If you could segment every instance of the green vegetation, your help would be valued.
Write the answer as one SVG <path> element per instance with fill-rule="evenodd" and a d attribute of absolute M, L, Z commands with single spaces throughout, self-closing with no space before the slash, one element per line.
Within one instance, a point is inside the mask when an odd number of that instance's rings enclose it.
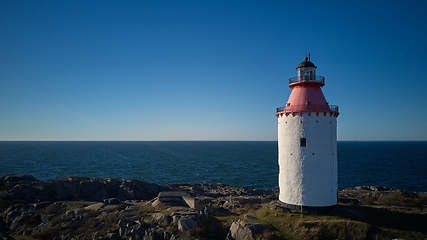
<path fill-rule="evenodd" d="M 41 214 L 38 213 L 32 216 L 28 219 L 27 218 L 26 222 L 23 224 L 29 228 L 33 228 L 37 226 L 41 221 Z"/>
<path fill-rule="evenodd" d="M 427 195 L 421 193 L 419 194 L 412 192 L 405 191 L 399 190 L 392 190 L 379 195 L 369 196 L 362 198 L 360 204 L 363 205 L 374 205 L 395 206 L 406 207 L 421 208 L 425 207 L 427 202 Z"/>
<path fill-rule="evenodd" d="M 260 223 L 268 226 L 269 230 L 257 236 L 257 239 L 364 239 L 391 239 L 395 238 L 412 239 L 426 239 L 427 235 L 427 229 L 425 228 L 427 221 L 427 209 L 403 207 L 387 207 L 339 205 L 335 210 L 325 214 L 306 213 L 296 212 L 285 212 L 278 210 L 272 210 L 268 207 L 263 207 L 258 205 L 254 205 L 250 207 L 246 206 L 240 209 L 230 216 L 218 217 L 220 221 L 220 229 L 226 230 L 231 226 L 232 222 L 243 218 L 247 214 L 253 215 L 256 219 L 245 219 L 247 222 Z M 362 214 L 367 217 L 361 218 L 354 214 L 354 212 Z"/>

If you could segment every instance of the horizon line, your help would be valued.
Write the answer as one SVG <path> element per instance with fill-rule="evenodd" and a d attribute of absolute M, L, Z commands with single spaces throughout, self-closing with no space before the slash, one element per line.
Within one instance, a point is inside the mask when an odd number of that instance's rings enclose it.
<path fill-rule="evenodd" d="M 0 140 L 0 142 L 276 142 L 279 140 Z M 337 140 L 337 142 L 427 142 L 427 140 Z"/>

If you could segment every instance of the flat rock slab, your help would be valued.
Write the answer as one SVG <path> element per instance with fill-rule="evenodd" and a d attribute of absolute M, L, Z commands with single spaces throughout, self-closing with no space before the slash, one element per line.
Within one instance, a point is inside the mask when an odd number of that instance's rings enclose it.
<path fill-rule="evenodd" d="M 98 211 L 113 211 L 122 206 L 121 204 L 116 205 L 114 204 L 96 203 L 91 205 L 90 205 L 84 208 L 87 210 Z"/>
<path fill-rule="evenodd" d="M 190 210 L 190 208 L 182 206 L 172 206 L 174 207 L 169 207 L 166 211 L 174 212 L 181 211 L 186 211 Z"/>
<path fill-rule="evenodd" d="M 90 205 L 84 208 L 87 210 L 90 210 L 95 211 L 99 210 L 106 204 L 102 203 L 98 203 Z"/>
<path fill-rule="evenodd" d="M 61 203 L 67 206 L 68 207 L 72 208 L 77 207 L 89 206 L 100 202 L 88 201 L 60 201 L 56 203 Z"/>

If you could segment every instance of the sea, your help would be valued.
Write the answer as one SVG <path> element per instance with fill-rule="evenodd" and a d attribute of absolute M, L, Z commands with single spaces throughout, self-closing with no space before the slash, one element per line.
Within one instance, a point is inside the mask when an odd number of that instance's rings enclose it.
<path fill-rule="evenodd" d="M 2 141 L 0 145 L 0 176 L 7 174 L 28 174 L 44 181 L 63 178 L 69 176 L 76 176 L 106 178 L 136 179 L 147 182 L 164 185 L 172 183 L 220 183 L 243 187 L 251 187 L 261 189 L 273 189 L 278 188 L 278 152 L 277 141 L 121 141 Z M 427 141 L 338 141 L 338 185 L 340 189 L 364 185 L 385 186 L 410 191 L 427 192 Z"/>

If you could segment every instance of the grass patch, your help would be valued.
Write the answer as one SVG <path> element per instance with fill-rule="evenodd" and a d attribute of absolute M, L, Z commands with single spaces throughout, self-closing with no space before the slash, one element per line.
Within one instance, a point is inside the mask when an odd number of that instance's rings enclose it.
<path fill-rule="evenodd" d="M 151 220 L 151 214 L 156 212 L 160 212 L 167 213 L 166 211 L 167 207 L 166 206 L 161 208 L 162 209 L 156 209 L 148 202 L 143 202 L 145 203 L 141 203 L 140 206 L 138 217 L 147 220 Z"/>
<path fill-rule="evenodd" d="M 368 205 L 372 206 L 376 205 L 389 206 L 394 206 L 409 207 L 422 208 L 427 206 L 427 196 L 422 194 L 411 192 L 399 190 L 392 190 L 392 191 L 381 193 L 383 194 L 361 198 L 360 203 L 362 205 Z"/>
<path fill-rule="evenodd" d="M 41 214 L 42 213 L 50 215 L 53 214 L 55 215 L 61 212 L 62 209 L 66 210 L 66 205 L 62 204 L 58 204 L 54 203 L 49 205 L 48 206 L 41 210 Z"/>
<path fill-rule="evenodd" d="M 423 233 L 427 235 L 427 228 L 425 227 L 427 222 L 427 214 L 426 210 L 417 209 L 415 208 L 393 207 L 389 207 L 381 206 L 383 207 L 365 206 L 358 206 L 353 208 L 366 212 L 367 216 L 363 221 L 382 229 L 392 229 L 404 231 L 414 231 Z"/>
<path fill-rule="evenodd" d="M 315 220 L 295 221 L 293 228 L 293 237 L 296 237 L 298 239 L 350 239 L 365 239 L 370 238 L 374 231 L 374 228 L 368 224 L 349 220 L 339 220 L 327 219 L 325 220 Z"/>
<path fill-rule="evenodd" d="M 38 213 L 32 216 L 28 219 L 26 221 L 24 224 L 27 228 L 33 228 L 40 224 L 41 220 L 41 215 L 42 214 Z"/>
<path fill-rule="evenodd" d="M 243 218 L 247 214 L 253 215 L 256 219 L 244 219 L 249 222 L 260 223 L 269 226 L 269 231 L 256 236 L 257 239 L 350 239 L 391 239 L 395 238 L 412 239 L 426 239 L 427 235 L 427 230 L 424 225 L 427 221 L 427 210 L 418 208 L 402 207 L 352 206 L 340 205 L 337 209 L 325 214 L 315 214 L 295 212 L 285 212 L 259 206 L 239 209 L 229 216 L 223 217 L 218 217 L 219 221 L 219 231 L 223 231 L 227 232 L 233 222 Z M 360 218 L 344 210 L 348 208 L 360 211 L 367 214 L 365 218 Z"/>
<path fill-rule="evenodd" d="M 378 228 L 377 240 L 381 240 L 400 239 L 404 239 L 421 240 L 425 240 L 427 237 L 426 235 L 419 232 L 404 231 L 400 231 L 391 229 L 384 229 L 380 228 L 379 230 Z"/>

